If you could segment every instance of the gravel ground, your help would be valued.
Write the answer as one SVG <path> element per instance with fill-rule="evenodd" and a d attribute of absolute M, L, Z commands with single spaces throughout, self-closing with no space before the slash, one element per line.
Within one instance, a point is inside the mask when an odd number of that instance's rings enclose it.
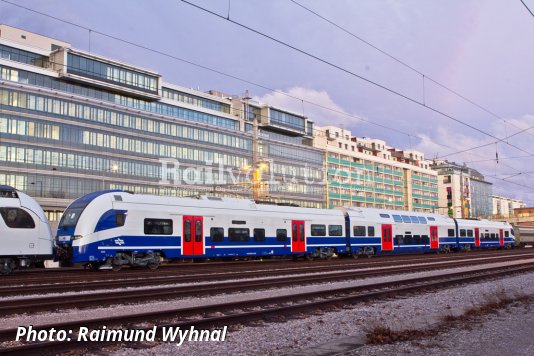
<path fill-rule="evenodd" d="M 266 290 L 247 293 L 233 294 L 194 298 L 185 298 L 147 303 L 142 303 L 90 309 L 70 309 L 47 313 L 13 315 L 2 318 L 0 329 L 11 328 L 23 325 L 40 325 L 64 321 L 69 321 L 135 313 L 181 308 L 212 304 L 219 304 L 233 301 L 246 300 L 271 296 L 279 296 L 318 290 L 326 290 L 351 286 L 364 285 L 427 276 L 436 276 L 452 272 L 457 272 L 467 269 L 463 268 L 448 269 L 407 274 L 376 278 L 369 278 L 357 280 L 302 286 L 296 286 L 283 289 Z M 498 266 L 519 264 L 533 259 L 494 263 L 469 267 L 469 270 L 485 269 L 489 266 L 497 267 Z"/>
<path fill-rule="evenodd" d="M 534 272 L 505 279 L 449 289 L 400 299 L 371 303 L 361 304 L 354 308 L 334 311 L 301 319 L 289 319 L 284 322 L 237 328 L 228 332 L 227 340 L 223 342 L 185 342 L 180 346 L 173 344 L 160 344 L 150 349 L 134 350 L 136 354 L 145 355 L 165 354 L 242 355 L 260 354 L 271 355 L 393 355 L 404 354 L 427 355 L 501 355 L 505 354 L 524 355 L 534 355 L 531 330 L 534 326 L 534 308 L 514 307 L 493 316 L 484 317 L 484 322 L 473 325 L 471 329 L 455 329 L 440 334 L 429 340 L 372 346 L 364 345 L 366 332 L 378 326 L 388 327 L 395 330 L 404 330 L 425 329 L 437 324 L 447 315 L 462 315 L 464 311 L 480 303 L 484 303 L 498 295 L 527 295 L 534 296 Z M 121 355 L 130 355 L 133 351 L 129 349 L 111 351 Z"/>

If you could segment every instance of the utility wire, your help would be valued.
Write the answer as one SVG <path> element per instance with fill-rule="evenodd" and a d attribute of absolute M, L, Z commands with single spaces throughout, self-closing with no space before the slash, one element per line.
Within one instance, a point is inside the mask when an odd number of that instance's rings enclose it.
<path fill-rule="evenodd" d="M 290 1 L 303 9 L 309 12 L 349 35 L 355 38 L 404 66 L 409 69 L 422 76 L 423 90 L 423 104 L 425 104 L 425 87 L 424 83 L 426 79 L 432 82 L 442 88 L 452 93 L 458 97 L 487 113 L 505 122 L 506 125 L 506 120 L 500 116 L 449 87 L 441 83 L 400 59 L 385 51 L 375 45 L 336 23 L 313 10 L 303 5 L 295 0 L 288 0 Z M 511 125 L 519 129 L 516 125 L 512 124 Z"/>
<path fill-rule="evenodd" d="M 46 13 L 4 0 L 0 0 L 3 2 L 23 9 L 70 25 L 78 28 L 83 29 L 120 42 L 151 52 L 200 68 L 224 76 L 274 92 L 281 94 L 286 96 L 315 106 L 329 111 L 338 113 L 364 122 L 400 133 L 409 137 L 413 135 L 391 127 L 373 122 L 354 115 L 349 114 L 345 112 L 315 103 L 279 90 L 273 89 L 264 85 L 257 83 L 202 65 L 149 47 L 102 32 L 57 17 Z M 438 145 L 450 149 L 454 148 L 445 144 L 436 143 Z M 516 171 L 521 171 L 513 167 L 509 166 L 508 167 Z M 408 98 L 408 100 L 421 104 L 414 100 L 415 99 Z M 414 136 L 415 137 L 422 138 L 419 136 Z"/>
<path fill-rule="evenodd" d="M 534 14 L 530 9 L 525 3 L 523 0 L 520 0 L 521 2 L 524 6 L 529 12 L 534 18 Z"/>
<path fill-rule="evenodd" d="M 424 103 L 410 97 L 397 91 L 357 74 L 343 67 L 290 44 L 234 20 L 226 18 L 210 10 L 185 0 L 181 0 L 182 2 L 218 18 L 232 23 L 249 31 L 273 41 L 281 45 L 294 50 L 331 67 L 339 70 L 357 78 L 407 100 L 428 109 L 449 119 L 472 129 L 478 132 L 495 139 L 499 142 L 503 142 L 508 145 L 528 154 L 533 154 L 515 145 L 509 143 L 504 140 L 493 135 L 470 124 L 458 119 L 435 108 L 424 104 Z"/>

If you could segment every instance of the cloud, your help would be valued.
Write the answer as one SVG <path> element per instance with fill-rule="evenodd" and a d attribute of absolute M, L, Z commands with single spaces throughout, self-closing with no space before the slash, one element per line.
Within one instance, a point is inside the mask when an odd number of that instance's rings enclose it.
<path fill-rule="evenodd" d="M 349 113 L 342 107 L 335 102 L 325 90 L 320 91 L 297 86 L 290 88 L 286 91 L 280 90 L 265 95 L 260 97 L 254 97 L 254 100 L 301 114 L 306 116 L 320 126 L 329 125 L 342 126 L 346 127 L 360 124 L 364 121 L 358 119 L 359 115 Z"/>

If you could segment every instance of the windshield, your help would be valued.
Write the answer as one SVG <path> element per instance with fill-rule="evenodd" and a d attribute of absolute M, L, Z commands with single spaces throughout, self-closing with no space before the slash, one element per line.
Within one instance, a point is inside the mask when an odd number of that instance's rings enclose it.
<path fill-rule="evenodd" d="M 86 201 L 77 203 L 77 201 L 67 208 L 63 215 L 58 228 L 75 227 L 81 214 L 90 201 Z"/>

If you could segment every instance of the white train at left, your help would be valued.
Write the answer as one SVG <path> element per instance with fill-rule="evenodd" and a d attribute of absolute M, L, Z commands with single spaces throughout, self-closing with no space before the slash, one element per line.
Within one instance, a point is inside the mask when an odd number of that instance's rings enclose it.
<path fill-rule="evenodd" d="M 6 274 L 10 273 L 15 269 L 21 267 L 26 267 L 32 264 L 53 258 L 54 241 L 49 223 L 41 207 L 34 199 L 10 186 L 0 185 L 0 274 Z"/>

